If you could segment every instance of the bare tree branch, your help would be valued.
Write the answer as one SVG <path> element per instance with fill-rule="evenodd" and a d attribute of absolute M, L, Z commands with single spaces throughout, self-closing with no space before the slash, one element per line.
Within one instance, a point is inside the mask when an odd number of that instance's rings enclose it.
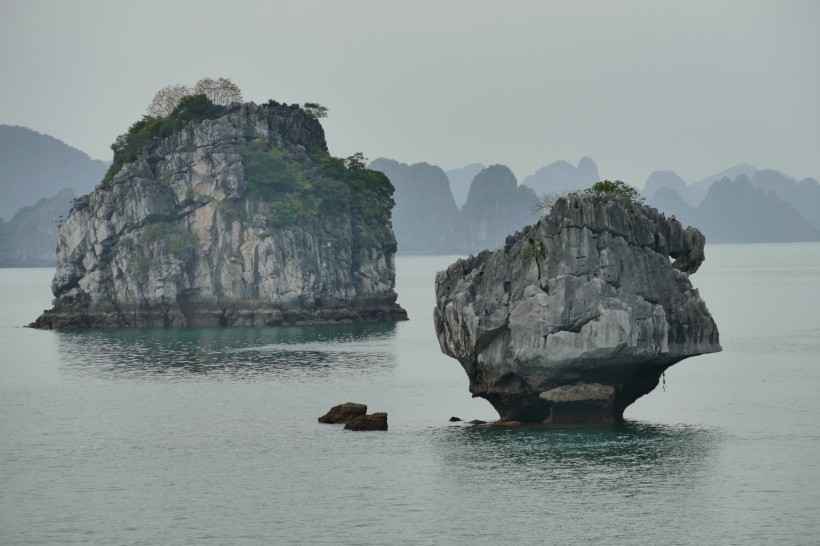
<path fill-rule="evenodd" d="M 238 86 L 232 82 L 229 78 L 219 78 L 215 80 L 211 78 L 203 78 L 197 82 L 194 88 L 194 94 L 204 94 L 216 105 L 226 106 L 234 102 L 242 102 L 242 93 Z"/>
<path fill-rule="evenodd" d="M 147 109 L 147 115 L 154 118 L 160 118 L 167 117 L 179 103 L 185 97 L 193 94 L 193 90 L 185 85 L 177 84 L 167 86 L 157 92 Z"/>

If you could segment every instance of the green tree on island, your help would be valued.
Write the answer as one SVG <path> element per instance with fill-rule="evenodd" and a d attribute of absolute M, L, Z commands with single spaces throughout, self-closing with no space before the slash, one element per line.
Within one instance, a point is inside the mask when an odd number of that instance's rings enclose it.
<path fill-rule="evenodd" d="M 312 102 L 307 102 L 302 105 L 304 111 L 309 115 L 317 119 L 326 118 L 328 113 L 328 109 L 320 104 Z"/>
<path fill-rule="evenodd" d="M 533 214 L 549 211 L 554 206 L 558 199 L 571 195 L 585 195 L 600 196 L 613 195 L 621 197 L 630 203 L 645 204 L 645 200 L 638 190 L 620 180 L 611 181 L 609 180 L 601 180 L 590 187 L 579 192 L 572 192 L 568 194 L 563 194 L 556 192 L 545 193 L 538 196 L 530 209 Z"/>
<path fill-rule="evenodd" d="M 609 180 L 602 180 L 594 184 L 594 185 L 579 193 L 579 195 L 590 195 L 599 196 L 614 195 L 623 198 L 631 203 L 644 204 L 644 198 L 638 190 L 620 180 L 611 181 Z"/>

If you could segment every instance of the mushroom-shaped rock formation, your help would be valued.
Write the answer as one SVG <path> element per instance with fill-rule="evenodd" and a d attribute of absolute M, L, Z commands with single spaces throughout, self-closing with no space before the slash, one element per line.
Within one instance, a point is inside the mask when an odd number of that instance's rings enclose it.
<path fill-rule="evenodd" d="M 664 370 L 687 357 L 721 351 L 717 325 L 688 277 L 703 263 L 705 239 L 696 228 L 683 228 L 680 223 L 651 208 L 614 196 L 571 195 L 558 200 L 547 217 L 506 239 L 505 246 L 457 261 L 436 277 L 435 327 L 442 351 L 460 361 L 469 378 L 471 394 L 489 400 L 504 421 L 563 423 L 605 423 L 622 421 L 625 407 L 656 387 Z"/>

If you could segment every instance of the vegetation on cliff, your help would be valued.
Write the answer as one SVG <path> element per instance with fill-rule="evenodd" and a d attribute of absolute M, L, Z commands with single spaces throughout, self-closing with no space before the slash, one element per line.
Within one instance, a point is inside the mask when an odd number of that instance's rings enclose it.
<path fill-rule="evenodd" d="M 241 155 L 245 167 L 249 196 L 266 202 L 270 227 L 280 227 L 303 222 L 310 223 L 320 215 L 345 213 L 351 205 L 357 207 L 368 224 L 388 222 L 394 205 L 392 184 L 383 173 L 365 168 L 367 161 L 360 152 L 346 158 L 335 158 L 320 147 L 308 150 L 308 158 L 300 157 L 284 148 L 274 146 L 264 138 L 237 143 L 230 148 Z M 157 93 L 148 108 L 148 114 L 134 124 L 111 145 L 115 160 L 101 182 L 107 186 L 123 166 L 136 160 L 139 154 L 156 143 L 178 132 L 188 123 L 218 118 L 240 108 L 241 90 L 227 78 L 215 80 L 206 77 L 191 88 L 181 85 L 168 86 Z M 316 120 L 327 116 L 327 108 L 317 103 L 307 102 L 301 108 L 304 113 Z M 281 104 L 271 99 L 266 107 L 281 108 Z"/>
<path fill-rule="evenodd" d="M 101 185 L 107 185 L 125 164 L 135 161 L 142 150 L 163 139 L 177 132 L 188 122 L 209 119 L 214 119 L 229 112 L 229 108 L 215 105 L 205 94 L 200 94 L 183 97 L 167 117 L 154 117 L 148 114 L 130 126 L 127 132 L 119 136 L 111 146 L 114 155 L 113 162 L 102 180 Z"/>
<path fill-rule="evenodd" d="M 579 193 L 583 195 L 604 196 L 611 195 L 620 197 L 631 203 L 644 203 L 644 198 L 637 189 L 619 180 L 612 181 L 608 180 L 601 180 Z"/>
<path fill-rule="evenodd" d="M 24 207 L 35 206 L 42 198 L 52 198 L 64 189 L 71 189 L 75 195 L 82 195 L 92 190 L 108 168 L 109 162 L 92 159 L 85 153 L 51 136 L 23 127 L 0 124 L 0 208 L 0 217 L 8 222 Z M 57 232 L 48 246 L 52 254 Z M 67 213 L 67 207 L 61 214 Z"/>

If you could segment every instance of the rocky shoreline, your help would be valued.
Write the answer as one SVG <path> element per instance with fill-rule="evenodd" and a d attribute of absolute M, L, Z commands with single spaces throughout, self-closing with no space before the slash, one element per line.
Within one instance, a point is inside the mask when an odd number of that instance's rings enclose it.
<path fill-rule="evenodd" d="M 63 306 L 50 310 L 46 310 L 28 327 L 42 329 L 102 328 L 136 327 L 141 328 L 164 327 L 261 326 L 332 324 L 344 324 L 407 320 L 407 313 L 393 301 L 372 299 L 367 301 L 359 301 L 348 306 L 332 307 L 323 306 L 279 308 L 260 301 L 224 302 L 218 305 L 207 305 L 200 303 L 190 306 L 176 304 L 167 308 L 147 309 L 141 306 L 133 305 L 120 307 L 112 304 Z"/>

